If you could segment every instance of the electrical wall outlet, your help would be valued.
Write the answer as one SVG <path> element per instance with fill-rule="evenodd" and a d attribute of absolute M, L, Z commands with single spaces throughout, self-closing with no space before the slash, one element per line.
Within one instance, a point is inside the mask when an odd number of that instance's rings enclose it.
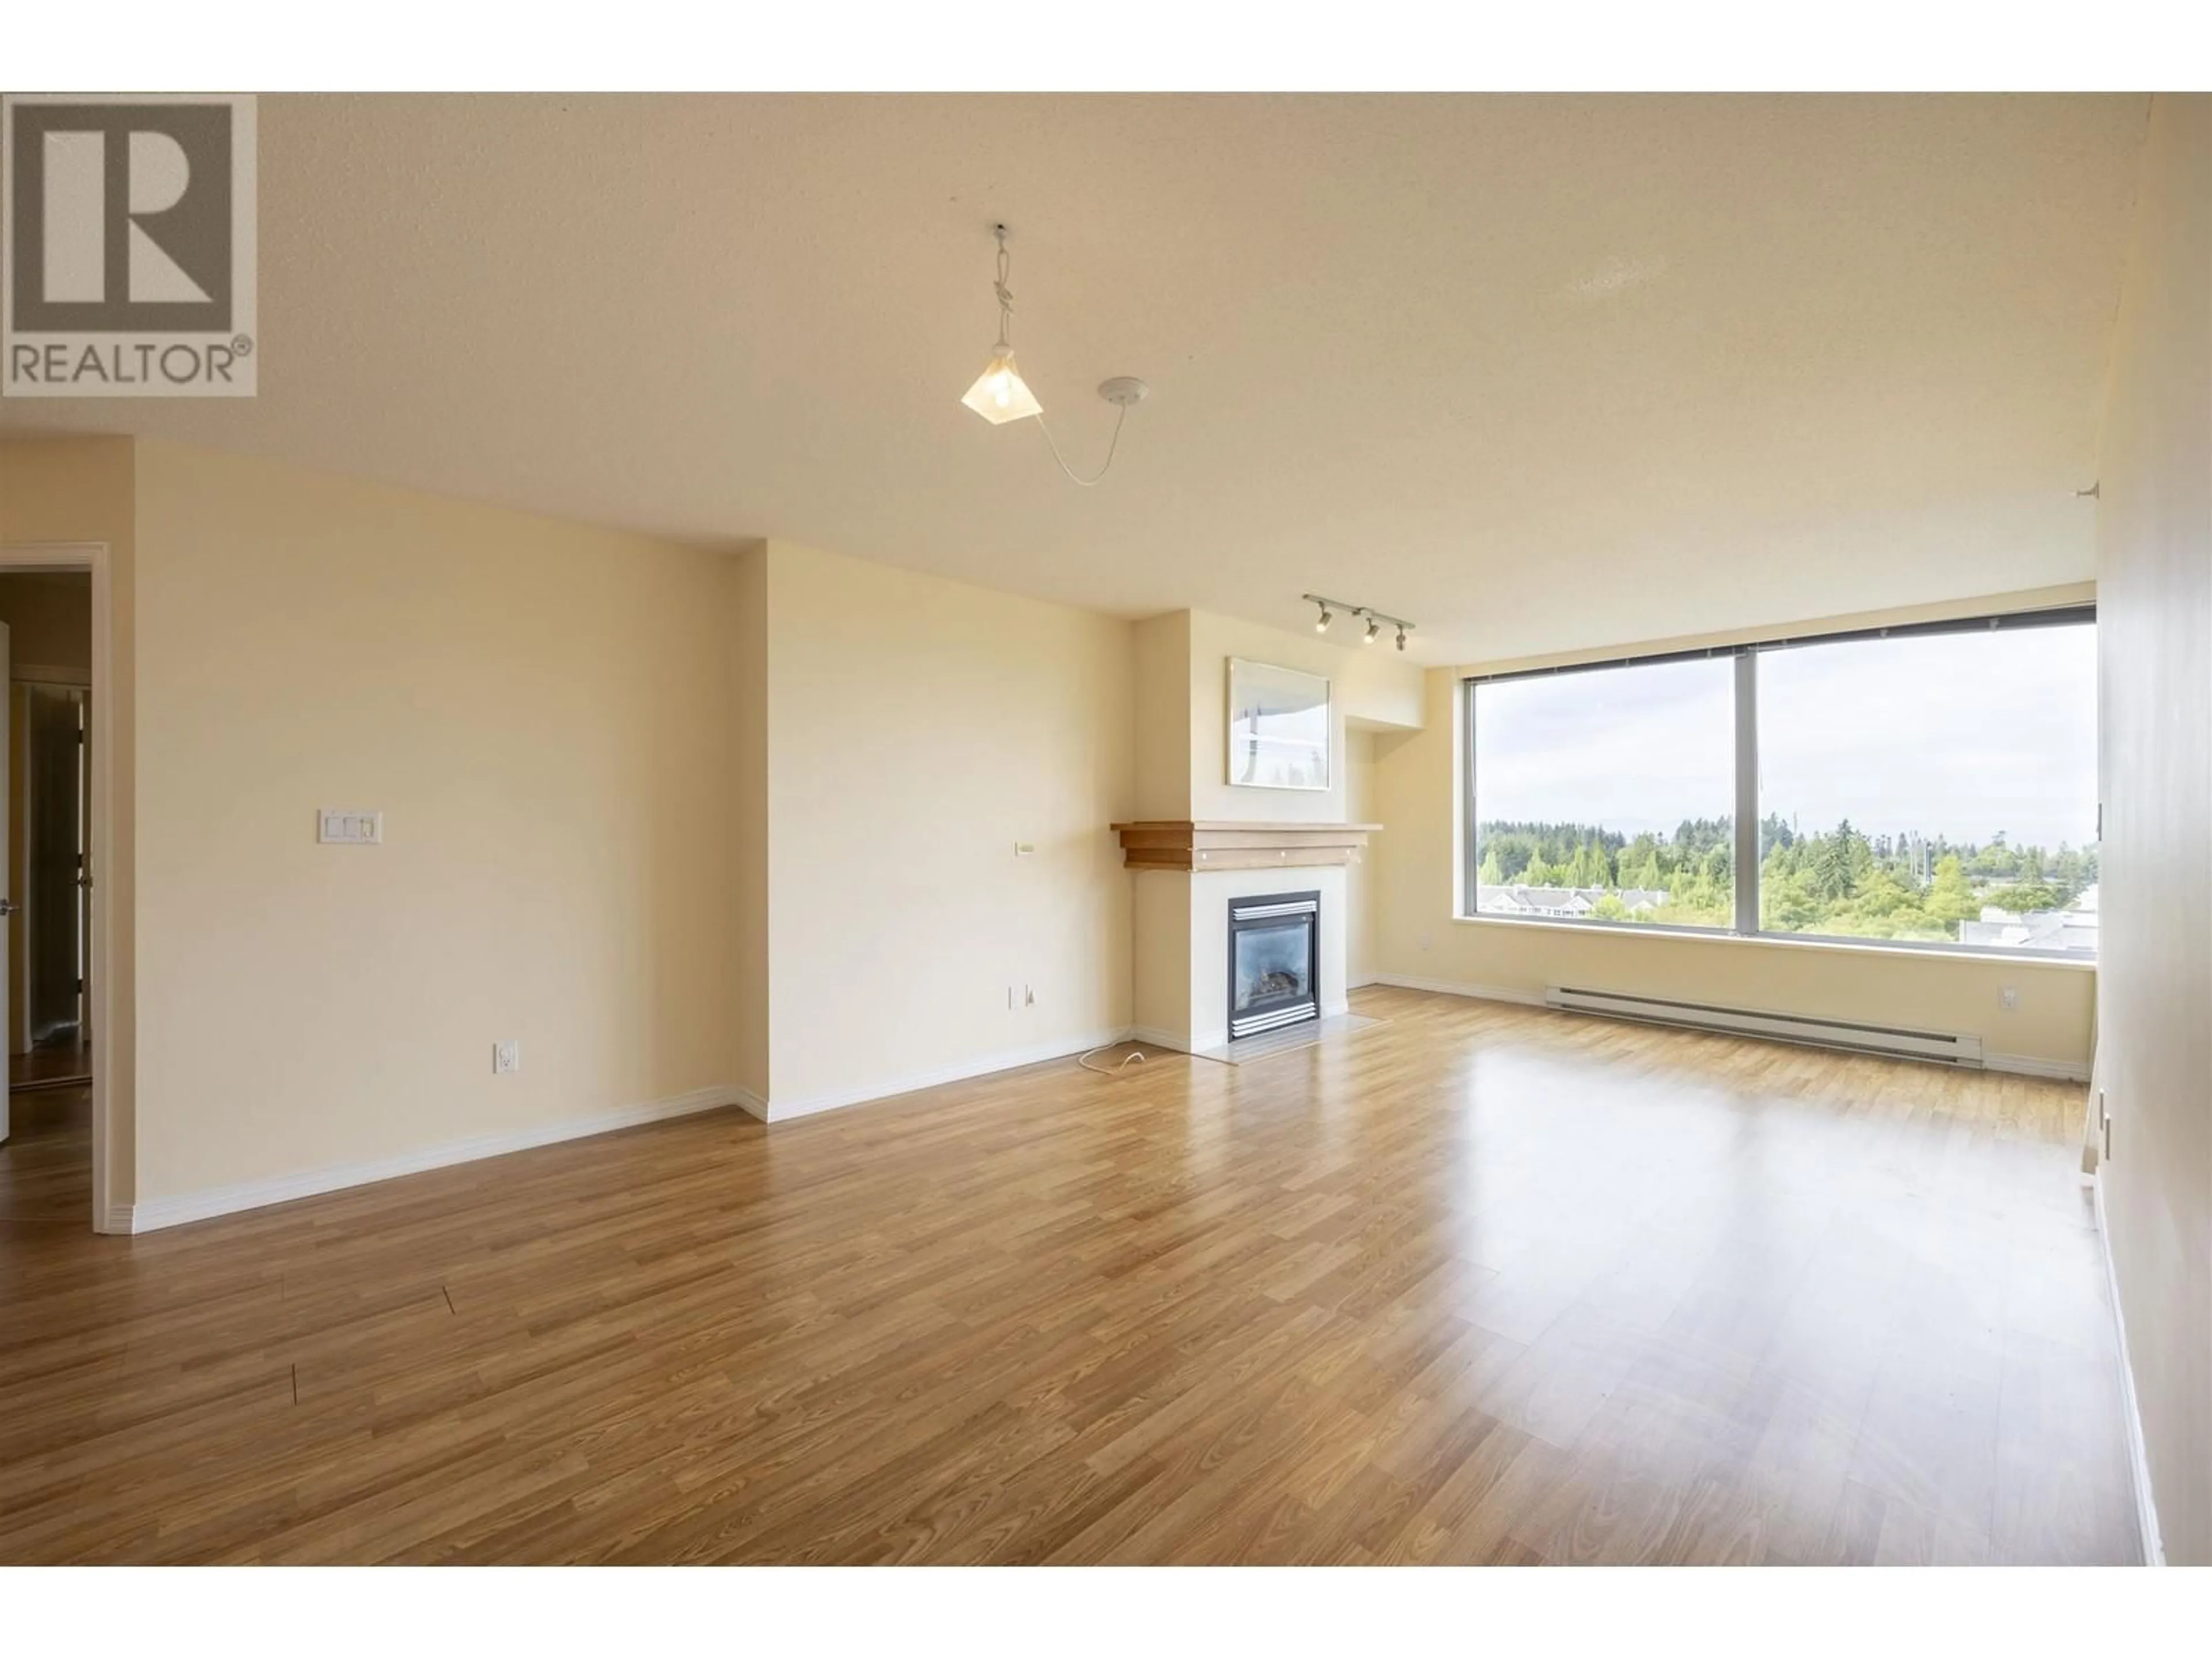
<path fill-rule="evenodd" d="M 327 844 L 376 845 L 383 842 L 381 811 L 336 809 L 318 809 L 318 842 Z"/>
<path fill-rule="evenodd" d="M 493 1068 L 495 1074 L 507 1074 L 518 1073 L 520 1068 L 520 1047 L 519 1040 L 507 1039 L 496 1041 L 494 1047 Z"/>
<path fill-rule="evenodd" d="M 2019 1006 L 2019 994 L 2016 986 L 2006 985 L 2000 988 L 2000 1000 L 2002 1007 L 2008 1012 L 2016 1012 Z"/>

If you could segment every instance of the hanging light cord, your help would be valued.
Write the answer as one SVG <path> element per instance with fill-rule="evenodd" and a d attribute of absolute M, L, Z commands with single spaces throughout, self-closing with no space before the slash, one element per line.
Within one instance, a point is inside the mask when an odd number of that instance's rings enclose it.
<path fill-rule="evenodd" d="M 994 290 L 1000 305 L 1000 319 L 998 347 L 1001 352 L 1012 349 L 1010 337 L 1012 297 L 1009 286 L 1010 258 L 1006 245 L 1007 231 L 1002 223 L 994 228 L 998 245 Z"/>
<path fill-rule="evenodd" d="M 1009 284 L 1010 265 L 1006 228 L 1002 224 L 994 227 L 998 246 L 994 291 L 1000 306 L 1000 323 L 997 349 L 1001 352 L 1011 351 L 1011 322 L 1013 301 Z M 1066 477 L 1080 487 L 1091 488 L 1102 482 L 1112 463 L 1129 406 L 1125 403 L 1121 405 L 1105 459 L 1097 473 L 1087 478 L 1077 474 L 1066 461 L 1041 412 L 1034 418 L 1045 436 L 1053 458 Z"/>
<path fill-rule="evenodd" d="M 1104 462 L 1096 474 L 1087 478 L 1079 476 L 1066 462 L 1042 414 L 1036 416 L 1036 424 L 1045 435 L 1054 460 L 1069 480 L 1082 487 L 1093 487 L 1101 482 L 1110 467 L 1127 412 L 1127 404 L 1123 404 L 1120 410 Z"/>

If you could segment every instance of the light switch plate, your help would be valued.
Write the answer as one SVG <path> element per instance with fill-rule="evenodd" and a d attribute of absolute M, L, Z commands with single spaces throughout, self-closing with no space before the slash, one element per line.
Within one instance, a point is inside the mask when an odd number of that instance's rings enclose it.
<path fill-rule="evenodd" d="M 367 845 L 382 844 L 382 811 L 339 809 L 319 809 L 318 817 L 318 842 L 328 844 Z"/>

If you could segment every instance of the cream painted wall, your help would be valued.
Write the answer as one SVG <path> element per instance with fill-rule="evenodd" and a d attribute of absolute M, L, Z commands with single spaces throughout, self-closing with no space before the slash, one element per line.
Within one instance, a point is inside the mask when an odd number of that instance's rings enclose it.
<path fill-rule="evenodd" d="M 769 1099 L 771 1085 L 769 821 L 769 601 L 767 549 L 757 544 L 733 556 L 735 597 L 729 664 L 732 692 L 730 825 L 732 854 L 735 933 L 734 1079 L 759 1103 Z"/>
<path fill-rule="evenodd" d="M 94 976 L 105 976 L 110 1028 L 106 1046 L 110 1132 L 104 1152 L 109 1201 L 115 1206 L 131 1204 L 136 1190 L 137 980 L 136 787 L 136 539 L 135 446 L 128 438 L 0 441 L 0 543 L 101 542 L 108 547 L 110 697 L 102 721 L 108 742 L 112 838 L 105 869 L 95 869 L 94 905 L 106 912 L 107 959 L 94 963 Z"/>
<path fill-rule="evenodd" d="M 1369 849 L 1358 860 L 1344 867 L 1347 984 L 1355 987 L 1370 982 L 1377 971 L 1379 927 L 1374 873 L 1381 838 L 1372 838 Z M 1377 733 L 1365 729 L 1348 729 L 1343 744 L 1346 818 L 1352 822 L 1380 822 L 1374 785 L 1374 760 Z"/>
<path fill-rule="evenodd" d="M 885 1093 L 921 1080 L 1064 1052 L 1115 1036 L 1131 1021 L 1131 889 L 1109 823 L 1127 817 L 1133 799 L 1133 643 L 1129 623 L 774 541 L 767 547 L 771 1115 Z M 1008 986 L 1035 988 L 1036 1006 L 1006 1007 Z"/>
<path fill-rule="evenodd" d="M 1185 610 L 1153 617 L 1134 624 L 1135 770 L 1134 817 L 1148 820 L 1180 821 L 1192 818 L 1191 711 L 1191 639 L 1194 614 Z"/>
<path fill-rule="evenodd" d="M 1371 881 L 1377 894 L 1379 972 L 1392 977 L 1527 998 L 1558 984 L 1667 996 L 1747 1007 L 1978 1034 L 1993 1053 L 2086 1070 L 2091 1049 L 2095 972 L 2081 965 L 1792 943 L 1459 919 L 1461 763 L 1460 671 L 1438 669 L 1428 674 L 1426 724 L 1419 733 L 1376 737 L 1374 781 L 1377 817 L 1391 828 L 1379 838 Z M 2001 985 L 2018 987 L 2020 1007 L 2007 1012 L 1999 1000 Z"/>
<path fill-rule="evenodd" d="M 1195 611 L 1189 614 L 1190 667 L 1188 711 L 1193 818 L 1204 820 L 1338 823 L 1350 821 L 1344 737 L 1347 718 L 1403 727 L 1419 726 L 1424 717 L 1421 671 L 1404 659 L 1387 641 L 1372 648 L 1359 646 L 1350 617 L 1340 619 L 1332 635 L 1296 634 Z M 1334 763 L 1328 792 L 1252 788 L 1231 785 L 1226 781 L 1228 717 L 1227 663 L 1234 656 L 1328 677 L 1332 683 Z"/>
<path fill-rule="evenodd" d="M 2212 97 L 2160 95 L 2154 102 L 2100 459 L 2099 563 L 2105 817 L 2100 1078 L 2113 1121 L 2112 1155 L 2101 1166 L 2106 1221 L 2160 1532 L 2170 1562 L 2212 1564 Z"/>
<path fill-rule="evenodd" d="M 138 639 L 138 1202 L 380 1158 L 489 1133 L 526 1131 L 735 1083 L 735 923 L 731 647 L 738 571 L 730 557 L 162 442 L 141 442 L 137 460 Z M 316 844 L 318 806 L 382 809 L 386 843 L 369 849 Z M 521 1041 L 520 1073 L 494 1077 L 490 1047 L 504 1036 Z"/>
<path fill-rule="evenodd" d="M 1191 1044 L 1193 998 L 1190 941 L 1193 929 L 1192 878 L 1188 873 L 1171 871 L 1140 871 L 1131 873 L 1133 921 L 1133 1024 L 1140 1040 L 1187 1049 Z"/>

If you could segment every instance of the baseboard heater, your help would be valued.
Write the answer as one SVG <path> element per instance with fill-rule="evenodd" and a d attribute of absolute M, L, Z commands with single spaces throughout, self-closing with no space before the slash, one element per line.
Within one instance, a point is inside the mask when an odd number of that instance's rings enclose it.
<path fill-rule="evenodd" d="M 1984 1066 L 1982 1040 L 1978 1036 L 1790 1015 L 1571 988 L 1549 987 L 1545 994 L 1547 1006 L 1625 1019 L 1975 1068 Z"/>

